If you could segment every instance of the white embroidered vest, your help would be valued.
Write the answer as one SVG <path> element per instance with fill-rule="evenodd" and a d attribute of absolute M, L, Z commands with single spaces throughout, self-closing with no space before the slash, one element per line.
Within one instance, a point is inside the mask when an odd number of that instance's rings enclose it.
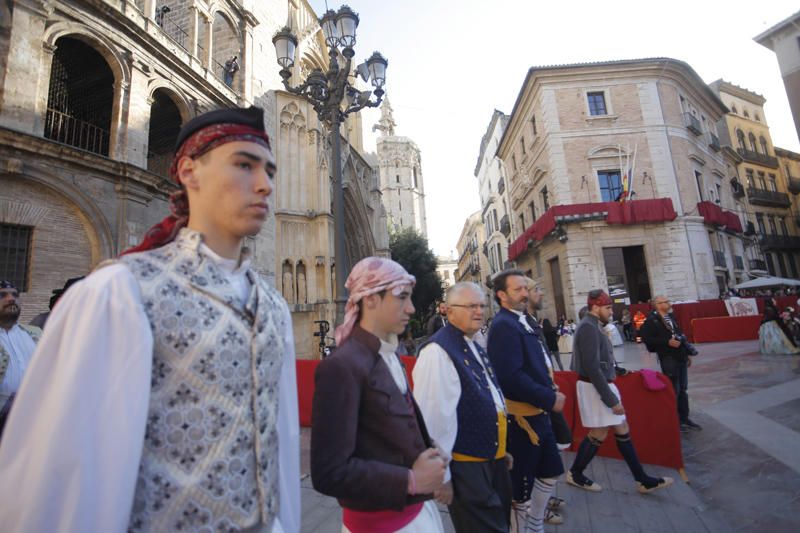
<path fill-rule="evenodd" d="M 198 249 L 203 237 L 197 233 L 183 228 L 174 242 L 155 250 L 124 256 L 119 259 L 129 267 L 140 284 L 145 309 L 154 337 L 151 390 L 144 446 L 129 527 L 130 531 L 234 531 L 262 524 L 269 530 L 279 509 L 277 414 L 286 317 L 281 296 L 252 270 L 246 272 L 253 288 L 244 307 L 223 271 Z"/>

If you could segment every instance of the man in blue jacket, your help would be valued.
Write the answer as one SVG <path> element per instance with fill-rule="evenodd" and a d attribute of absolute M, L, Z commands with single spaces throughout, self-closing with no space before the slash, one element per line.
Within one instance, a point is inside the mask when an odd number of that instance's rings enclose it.
<path fill-rule="evenodd" d="M 508 450 L 515 459 L 511 474 L 513 490 L 512 521 L 519 532 L 542 532 L 549 498 L 558 478 L 564 471 L 549 417 L 549 411 L 562 412 L 566 397 L 557 390 L 542 347 L 542 341 L 526 320 L 529 291 L 525 274 L 519 270 L 512 269 L 497 273 L 493 283 L 494 298 L 502 308 L 493 320 L 489 333 L 488 354 L 502 390 L 511 419 L 508 430 Z"/>

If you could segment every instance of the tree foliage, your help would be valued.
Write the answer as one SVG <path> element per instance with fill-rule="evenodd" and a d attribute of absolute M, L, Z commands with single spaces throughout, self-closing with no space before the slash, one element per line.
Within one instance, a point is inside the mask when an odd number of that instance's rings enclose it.
<path fill-rule="evenodd" d="M 423 324 L 433 308 L 435 302 L 442 299 L 443 294 L 442 281 L 437 271 L 437 260 L 428 243 L 427 239 L 413 228 L 406 228 L 397 232 L 393 232 L 390 237 L 390 249 L 392 259 L 404 267 L 408 272 L 416 277 L 416 285 L 411 298 L 416 310 L 415 317 L 417 324 Z"/>

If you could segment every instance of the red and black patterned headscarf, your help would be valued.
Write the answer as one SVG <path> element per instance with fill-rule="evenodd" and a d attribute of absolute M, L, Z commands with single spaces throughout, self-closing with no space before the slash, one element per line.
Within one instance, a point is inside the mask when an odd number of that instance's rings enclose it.
<path fill-rule="evenodd" d="M 196 117 L 182 127 L 177 139 L 174 158 L 169 171 L 170 178 L 178 183 L 178 163 L 184 157 L 195 159 L 224 144 L 237 141 L 255 142 L 270 150 L 269 136 L 265 132 L 262 109 L 252 106 L 246 109 L 240 108 L 215 110 Z M 137 246 L 124 251 L 121 255 L 149 250 L 163 246 L 174 240 L 180 229 L 186 226 L 189 216 L 189 205 L 186 191 L 183 187 L 169 197 L 169 205 L 171 214 L 146 232 L 142 242 Z"/>

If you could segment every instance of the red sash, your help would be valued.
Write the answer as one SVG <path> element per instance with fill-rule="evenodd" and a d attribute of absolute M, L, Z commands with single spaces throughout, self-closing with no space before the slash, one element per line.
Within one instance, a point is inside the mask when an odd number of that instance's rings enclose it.
<path fill-rule="evenodd" d="M 424 504 L 421 502 L 416 504 L 408 505 L 401 511 L 388 510 L 374 511 L 359 511 L 343 508 L 343 523 L 351 533 L 393 533 L 401 529 L 410 523 L 418 516 L 422 509 Z"/>

